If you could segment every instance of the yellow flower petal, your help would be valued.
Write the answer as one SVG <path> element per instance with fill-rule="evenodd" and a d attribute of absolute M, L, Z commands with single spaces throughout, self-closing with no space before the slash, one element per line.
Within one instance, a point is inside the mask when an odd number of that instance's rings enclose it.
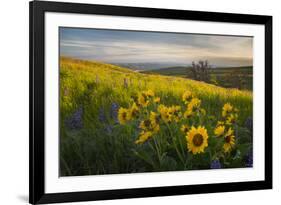
<path fill-rule="evenodd" d="M 225 130 L 225 126 L 217 126 L 214 131 L 214 133 L 217 137 L 222 136 L 223 136 Z"/>

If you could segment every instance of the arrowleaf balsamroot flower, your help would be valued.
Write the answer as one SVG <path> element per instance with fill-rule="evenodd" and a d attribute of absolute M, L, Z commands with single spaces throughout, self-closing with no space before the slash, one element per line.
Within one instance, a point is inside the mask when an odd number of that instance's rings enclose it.
<path fill-rule="evenodd" d="M 221 125 L 219 126 L 217 126 L 214 131 L 214 134 L 218 137 L 223 136 L 225 131 L 225 126 Z"/>
<path fill-rule="evenodd" d="M 229 128 L 224 138 L 225 140 L 224 144 L 223 145 L 223 149 L 225 153 L 230 152 L 233 147 L 234 147 L 235 143 L 235 135 L 234 137 L 232 128 Z"/>
<path fill-rule="evenodd" d="M 120 124 L 126 124 L 127 121 L 131 120 L 131 114 L 130 110 L 125 108 L 121 107 L 118 112 L 118 119 Z"/>
<path fill-rule="evenodd" d="M 151 127 L 151 122 L 148 118 L 147 120 L 144 120 L 140 122 L 139 128 L 143 129 L 144 130 L 149 130 Z"/>
<path fill-rule="evenodd" d="M 150 138 L 152 137 L 152 132 L 148 131 L 142 131 L 139 136 L 139 138 L 134 142 L 137 144 L 141 144 L 145 142 Z"/>
<path fill-rule="evenodd" d="M 193 117 L 191 116 L 195 113 L 191 110 L 186 110 L 184 113 L 184 117 L 187 118 Z"/>
<path fill-rule="evenodd" d="M 147 107 L 152 99 L 151 98 L 155 96 L 154 92 L 151 90 L 146 90 L 148 91 L 144 91 L 140 93 L 139 93 L 137 101 L 139 105 L 143 107 Z"/>
<path fill-rule="evenodd" d="M 199 109 L 201 104 L 201 100 L 197 98 L 192 98 L 192 99 L 188 105 L 187 108 L 187 110 L 195 111 Z"/>
<path fill-rule="evenodd" d="M 189 128 L 189 126 L 187 125 L 182 125 L 181 127 L 181 131 L 185 134 L 188 132 Z"/>
<path fill-rule="evenodd" d="M 160 114 L 162 120 L 166 123 L 172 122 L 171 121 L 171 115 L 168 110 L 168 107 L 164 106 L 166 105 L 160 104 L 158 107 L 158 111 Z"/>
<path fill-rule="evenodd" d="M 192 98 L 192 93 L 188 90 L 184 92 L 182 96 L 182 99 L 185 104 L 187 104 Z"/>
<path fill-rule="evenodd" d="M 224 125 L 226 123 L 223 121 L 218 121 L 217 123 L 217 127 L 220 126 Z"/>
<path fill-rule="evenodd" d="M 182 115 L 181 111 L 180 113 L 181 108 L 182 107 L 178 106 L 172 105 L 174 106 L 168 107 L 168 111 L 172 118 L 172 120 L 175 120 L 173 121 L 178 122 L 180 118 Z"/>
<path fill-rule="evenodd" d="M 225 135 L 226 136 L 233 135 L 234 131 L 231 127 L 230 127 Z"/>
<path fill-rule="evenodd" d="M 137 98 L 138 105 L 142 106 L 143 107 L 147 107 L 149 103 L 148 97 L 143 93 L 140 93 L 138 96 L 138 100 Z"/>
<path fill-rule="evenodd" d="M 150 115 L 149 119 L 144 120 L 140 122 L 139 128 L 140 128 L 147 131 L 152 131 L 154 133 L 158 132 L 160 128 L 159 124 L 160 118 L 160 116 L 154 112 L 151 112 Z"/>
<path fill-rule="evenodd" d="M 131 117 L 133 118 L 138 116 L 139 110 L 139 109 L 135 102 L 134 102 L 131 108 L 129 109 Z"/>
<path fill-rule="evenodd" d="M 230 103 L 226 103 L 226 105 L 225 103 L 222 109 L 222 116 L 225 117 L 230 113 L 233 111 L 233 107 Z"/>
<path fill-rule="evenodd" d="M 158 106 L 158 112 L 159 112 L 162 119 L 165 123 L 169 123 L 173 121 L 178 122 L 180 119 L 182 115 L 181 110 L 180 112 L 181 108 L 182 107 L 173 105 L 169 107 L 167 107 L 162 104 Z"/>
<path fill-rule="evenodd" d="M 237 118 L 238 118 L 238 114 L 230 114 L 226 119 L 226 123 L 227 125 L 231 125 L 236 122 Z"/>
<path fill-rule="evenodd" d="M 160 117 L 157 113 L 153 112 L 151 112 L 150 115 L 151 127 L 153 131 L 154 132 L 158 132 L 160 129 L 159 123 L 160 121 Z"/>
<path fill-rule="evenodd" d="M 200 110 L 201 115 L 205 116 L 206 114 L 206 110 L 202 108 Z"/>
<path fill-rule="evenodd" d="M 195 112 L 199 111 L 200 113 L 201 109 L 200 111 L 201 100 L 197 98 L 192 98 L 190 102 L 187 104 L 187 108 L 185 112 L 184 113 L 184 117 L 187 118 L 188 118 L 192 117 L 195 113 Z M 205 111 L 204 113 L 205 110 L 202 110 L 202 114 L 205 115 Z"/>
<path fill-rule="evenodd" d="M 154 93 L 152 90 L 146 90 L 148 91 L 144 91 L 144 94 L 148 97 L 154 97 L 155 94 Z"/>
<path fill-rule="evenodd" d="M 196 129 L 193 125 L 186 136 L 187 144 L 188 151 L 193 152 L 191 153 L 196 154 L 203 153 L 208 146 L 208 135 L 207 131 L 204 126 L 200 126 L 197 128 Z"/>
<path fill-rule="evenodd" d="M 153 112 L 151 112 L 149 118 L 149 119 L 144 120 L 140 122 L 139 128 L 143 129 L 142 130 L 139 136 L 138 140 L 135 141 L 136 144 L 141 144 L 143 143 L 153 136 L 153 134 L 157 133 L 160 129 L 159 123 L 160 119 L 160 117 L 157 113 Z"/>
<path fill-rule="evenodd" d="M 155 99 L 154 97 L 154 102 L 156 103 L 160 103 L 160 97 L 156 97 Z"/>

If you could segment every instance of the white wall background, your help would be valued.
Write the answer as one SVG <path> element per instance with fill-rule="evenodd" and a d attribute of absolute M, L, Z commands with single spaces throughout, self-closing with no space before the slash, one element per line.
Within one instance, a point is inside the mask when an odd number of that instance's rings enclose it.
<path fill-rule="evenodd" d="M 28 32 L 28 0 L 17 0 L 11 1 L 7 0 L 0 3 L 0 21 L 1 25 L 0 30 L 0 138 L 0 204 L 27 204 L 28 198 L 28 105 L 28 71 L 28 47 L 29 43 Z M 101 4 L 134 6 L 192 10 L 243 13 L 273 15 L 273 29 L 274 33 L 273 38 L 273 59 L 274 112 L 274 190 L 228 193 L 208 194 L 181 196 L 134 199 L 78 203 L 81 204 L 106 204 L 110 205 L 151 204 L 201 204 L 216 205 L 225 204 L 229 205 L 263 203 L 270 204 L 277 204 L 281 199 L 280 190 L 281 186 L 280 177 L 281 173 L 280 166 L 280 141 L 279 120 L 281 113 L 281 93 L 278 88 L 281 87 L 281 69 L 281 62 L 280 58 L 281 52 L 281 44 L 280 40 L 281 32 L 281 6 L 277 0 L 250 1 L 242 0 L 234 0 L 230 1 L 220 0 L 194 0 L 192 1 L 182 0 L 86 0 L 71 0 L 74 2 L 81 2 Z"/>

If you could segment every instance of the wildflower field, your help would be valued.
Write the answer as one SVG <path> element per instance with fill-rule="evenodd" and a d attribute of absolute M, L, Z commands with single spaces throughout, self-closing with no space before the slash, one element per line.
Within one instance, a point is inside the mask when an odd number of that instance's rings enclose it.
<path fill-rule="evenodd" d="M 61 57 L 60 62 L 60 176 L 68 176 L 129 173 L 211 169 L 252 167 L 252 117 L 253 97 L 251 91 L 224 88 L 202 82 L 179 77 L 146 74 L 135 72 L 129 69 L 93 61 L 85 61 Z"/>

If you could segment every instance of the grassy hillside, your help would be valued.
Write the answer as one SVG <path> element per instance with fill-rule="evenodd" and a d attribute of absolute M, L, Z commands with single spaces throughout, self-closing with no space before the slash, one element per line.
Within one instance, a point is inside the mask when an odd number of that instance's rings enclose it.
<path fill-rule="evenodd" d="M 251 129 L 244 125 L 252 117 L 252 93 L 248 91 L 242 91 L 235 89 L 227 89 L 213 85 L 184 78 L 158 75 L 152 75 L 134 72 L 125 68 L 97 62 L 84 61 L 61 57 L 60 62 L 60 168 L 61 176 L 75 175 L 108 174 L 191 169 L 203 169 L 210 168 L 210 164 L 214 160 L 223 158 L 223 167 L 243 167 L 245 163 L 245 158 L 251 146 Z M 141 132 L 139 125 L 142 119 L 148 116 L 150 112 L 159 110 L 159 104 L 153 102 L 147 106 L 139 107 L 139 118 L 121 124 L 118 115 L 121 107 L 128 108 L 134 104 L 140 93 L 147 90 L 151 90 L 155 96 L 159 97 L 160 103 L 166 106 L 178 105 L 183 113 L 186 106 L 182 100 L 183 93 L 188 90 L 201 101 L 200 113 L 192 118 L 179 120 L 172 123 L 159 122 L 161 130 L 147 143 L 140 144 L 135 143 L 139 138 Z M 217 122 L 222 119 L 222 108 L 226 102 L 239 110 L 237 120 L 233 126 L 237 141 L 232 153 L 218 155 L 218 151 L 211 149 L 216 140 L 213 135 Z M 192 155 L 186 148 L 186 135 L 181 133 L 179 126 L 185 124 L 192 126 L 197 126 L 201 125 L 205 127 L 209 136 L 209 150 L 200 155 Z M 201 114 L 203 108 L 205 113 Z M 236 156 L 235 161 L 232 157 Z"/>
<path fill-rule="evenodd" d="M 143 71 L 143 73 L 150 74 L 159 74 L 163 75 L 172 76 L 185 77 L 188 69 L 190 68 L 187 67 L 179 66 L 177 67 L 170 67 L 158 69 L 154 69 L 146 71 Z"/>
<path fill-rule="evenodd" d="M 230 88 L 236 88 L 240 87 L 242 89 L 252 90 L 253 86 L 253 68 L 250 66 L 246 66 L 242 67 L 225 67 L 227 68 L 222 67 L 211 69 L 211 75 L 212 83 L 223 87 Z M 155 69 L 147 71 L 143 71 L 143 73 L 152 74 L 156 74 L 181 77 L 192 78 L 191 72 L 189 67 L 168 67 L 170 68 Z"/>

